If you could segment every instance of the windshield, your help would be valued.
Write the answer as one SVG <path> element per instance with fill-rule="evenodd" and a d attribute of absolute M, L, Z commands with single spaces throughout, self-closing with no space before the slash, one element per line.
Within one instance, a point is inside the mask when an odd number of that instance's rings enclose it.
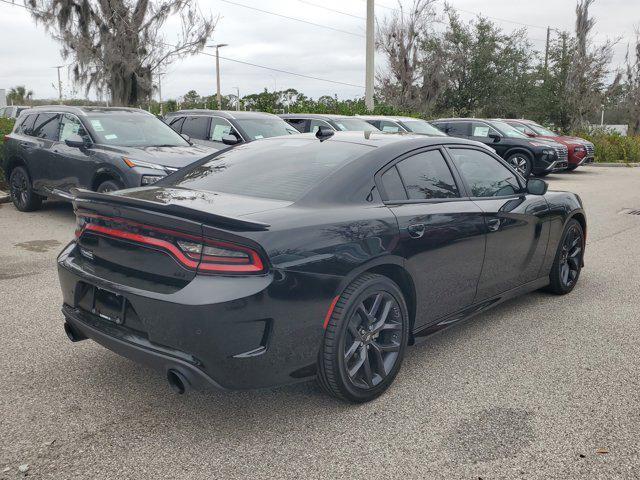
<path fill-rule="evenodd" d="M 510 125 L 504 122 L 498 121 L 494 121 L 490 123 L 492 126 L 500 131 L 500 133 L 509 138 L 523 138 L 528 139 L 528 137 Z"/>
<path fill-rule="evenodd" d="M 371 147 L 360 144 L 333 141 L 329 142 L 320 142 L 314 139 L 289 137 L 246 143 L 224 152 L 208 162 L 174 175 L 175 179 L 165 186 L 176 187 L 202 191 L 217 192 L 281 200 L 294 201 L 335 171 L 352 160 L 370 151 Z"/>
<path fill-rule="evenodd" d="M 123 112 L 121 113 L 106 113 L 102 114 L 94 113 L 88 115 L 89 123 L 94 134 L 96 143 L 102 144 L 133 147 L 164 146 L 189 146 L 188 142 L 162 121 L 151 115 L 140 113 L 133 113 Z"/>
<path fill-rule="evenodd" d="M 354 118 L 341 118 L 332 120 L 333 122 L 340 131 L 372 131 L 377 132 L 380 130 L 375 127 L 367 122 L 363 120 Z"/>
<path fill-rule="evenodd" d="M 538 135 L 547 136 L 552 136 L 554 137 L 558 135 L 554 132 L 539 125 L 535 124 L 527 124 L 529 128 L 530 128 L 535 131 Z"/>
<path fill-rule="evenodd" d="M 447 135 L 429 123 L 423 120 L 404 120 L 399 122 L 410 131 L 415 133 L 433 136 L 447 136 Z"/>
<path fill-rule="evenodd" d="M 283 120 L 278 118 L 252 118 L 244 119 L 236 119 L 236 122 L 240 127 L 252 140 L 256 140 L 266 138 L 300 133 L 296 129 Z"/>

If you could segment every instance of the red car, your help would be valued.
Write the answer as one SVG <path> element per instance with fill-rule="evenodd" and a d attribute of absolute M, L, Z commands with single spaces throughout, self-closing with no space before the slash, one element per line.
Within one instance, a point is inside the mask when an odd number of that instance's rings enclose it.
<path fill-rule="evenodd" d="M 532 121 L 523 119 L 508 119 L 503 121 L 530 137 L 538 137 L 553 140 L 568 147 L 568 161 L 569 165 L 567 170 L 574 170 L 579 166 L 594 161 L 594 145 L 589 141 L 576 137 L 560 135 Z"/>

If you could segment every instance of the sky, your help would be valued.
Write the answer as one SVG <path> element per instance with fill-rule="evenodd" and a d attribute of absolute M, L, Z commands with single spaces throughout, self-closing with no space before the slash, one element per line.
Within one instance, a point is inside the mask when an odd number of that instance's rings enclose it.
<path fill-rule="evenodd" d="M 235 93 L 237 87 L 242 95 L 267 90 L 294 88 L 312 97 L 337 94 L 339 98 L 354 98 L 364 95 L 365 20 L 366 0 L 197 0 L 202 12 L 219 18 L 211 43 L 225 43 L 230 45 L 219 50 L 222 57 L 253 63 L 300 74 L 351 84 L 345 85 L 298 77 L 285 73 L 268 70 L 221 59 L 222 94 Z M 22 6 L 22 0 L 0 0 L 0 89 L 22 84 L 34 91 L 36 98 L 57 98 L 57 76 L 55 66 L 64 64 L 59 52 L 60 47 L 46 32 L 42 25 L 37 25 L 24 8 L 6 3 L 13 1 Z M 478 14 L 490 17 L 507 32 L 522 27 L 518 23 L 528 23 L 527 34 L 535 48 L 543 51 L 547 25 L 560 30 L 573 30 L 575 15 L 575 0 L 449 0 L 450 5 L 457 9 L 462 19 L 469 20 Z M 622 66 L 627 46 L 640 24 L 640 0 L 597 0 L 590 13 L 598 20 L 594 32 L 594 41 L 601 42 L 607 39 L 620 39 L 615 48 L 614 63 Z M 215 59 L 205 54 L 179 60 L 168 67 L 162 81 L 162 98 L 178 98 L 193 89 L 202 95 L 215 94 Z M 71 81 L 64 67 L 61 71 L 65 97 L 85 98 L 84 90 Z M 376 17 L 378 21 L 391 14 L 398 3 L 394 0 L 377 0 Z M 178 21 L 169 21 L 164 28 L 166 43 L 176 42 L 180 26 Z M 326 28 L 254 10 L 255 8 L 321 25 Z M 376 57 L 376 69 L 382 68 L 381 58 Z M 408 6 L 413 0 L 402 0 Z"/>

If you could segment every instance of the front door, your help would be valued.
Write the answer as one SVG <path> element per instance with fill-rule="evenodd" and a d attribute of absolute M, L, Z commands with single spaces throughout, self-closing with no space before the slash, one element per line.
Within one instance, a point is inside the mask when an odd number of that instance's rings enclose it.
<path fill-rule="evenodd" d="M 71 114 L 62 114 L 60 122 L 59 140 L 52 149 L 55 154 L 52 164 L 51 182 L 53 188 L 68 192 L 72 187 L 92 188 L 92 183 L 97 167 L 94 156 L 94 152 L 89 148 L 79 148 L 66 145 L 65 140 L 74 135 L 78 135 L 90 142 L 90 138 L 85 129 L 78 118 Z"/>
<path fill-rule="evenodd" d="M 523 181 L 500 160 L 479 148 L 469 147 L 451 147 L 448 149 L 453 162 L 464 182 L 473 202 L 482 210 L 485 220 L 487 232 L 485 261 L 480 278 L 476 300 L 481 301 L 537 279 L 546 251 L 550 227 L 546 221 L 549 211 L 545 197 L 526 193 Z"/>
<path fill-rule="evenodd" d="M 403 157 L 377 177 L 383 198 L 397 219 L 400 231 L 399 252 L 406 260 L 406 267 L 414 280 L 418 301 L 415 328 L 419 329 L 468 306 L 473 302 L 483 262 L 485 243 L 484 222 L 481 209 L 473 202 L 463 196 L 456 180 L 440 148 L 432 148 Z"/>

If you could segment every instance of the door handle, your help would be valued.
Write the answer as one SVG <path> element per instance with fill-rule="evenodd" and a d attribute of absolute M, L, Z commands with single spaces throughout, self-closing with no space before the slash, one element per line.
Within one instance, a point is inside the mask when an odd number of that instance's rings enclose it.
<path fill-rule="evenodd" d="M 501 219 L 497 218 L 492 218 L 487 221 L 487 226 L 489 231 L 494 232 L 498 231 L 500 229 L 501 225 Z"/>
<path fill-rule="evenodd" d="M 407 227 L 407 230 L 409 234 L 412 238 L 421 238 L 424 234 L 426 229 L 426 225 L 423 223 L 415 223 L 417 224 L 412 224 Z"/>

